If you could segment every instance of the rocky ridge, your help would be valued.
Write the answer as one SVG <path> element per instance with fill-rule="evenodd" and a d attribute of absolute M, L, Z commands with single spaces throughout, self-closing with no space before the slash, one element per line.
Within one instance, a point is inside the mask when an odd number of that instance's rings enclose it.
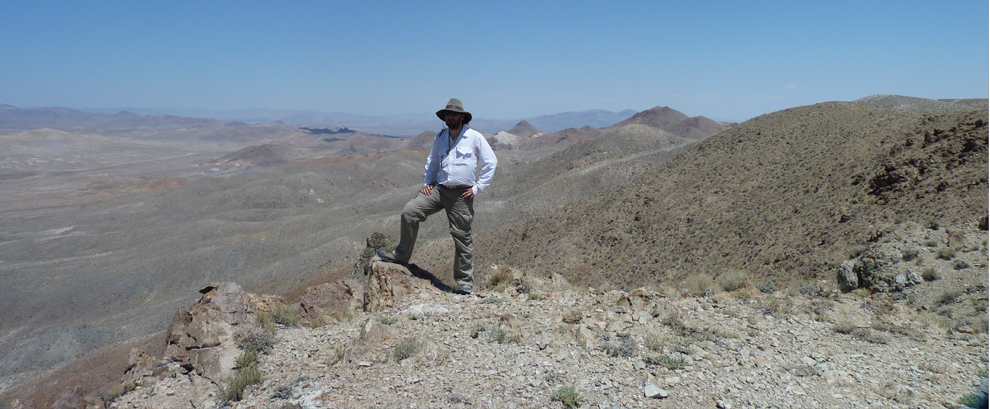
<path fill-rule="evenodd" d="M 951 268 L 895 288 L 842 292 L 836 281 L 807 282 L 785 289 L 745 277 L 616 291 L 574 286 L 558 274 L 495 266 L 485 272 L 484 289 L 470 296 L 452 295 L 447 287 L 419 267 L 391 264 L 372 258 L 365 266 L 364 285 L 350 279 L 309 288 L 299 303 L 288 305 L 298 319 L 270 323 L 284 300 L 245 294 L 234 283 L 212 286 L 190 309 L 180 309 L 168 333 L 170 352 L 160 361 L 133 350 L 131 368 L 116 388 L 120 396 L 104 392 L 110 407 L 133 408 L 223 407 L 233 378 L 232 340 L 243 350 L 246 340 L 267 333 L 270 350 L 258 358 L 259 379 L 228 405 L 237 408 L 502 407 L 566 407 L 569 398 L 582 398 L 582 407 L 615 408 L 662 407 L 738 408 L 747 407 L 813 408 L 828 407 L 959 407 L 986 392 L 988 344 L 986 264 L 981 265 L 982 282 L 971 280 L 972 270 Z M 863 250 L 862 256 L 911 248 L 910 243 L 952 239 L 952 227 L 934 230 L 920 226 L 904 226 L 901 237 Z M 985 243 L 958 255 L 955 263 L 981 263 L 987 253 Z M 892 263 L 909 265 L 919 258 L 936 257 L 936 250 L 922 248 L 914 257 Z M 178 347 L 184 343 L 199 355 L 224 359 L 189 359 Z M 98 408 L 102 400 L 90 396 L 87 401 Z"/>

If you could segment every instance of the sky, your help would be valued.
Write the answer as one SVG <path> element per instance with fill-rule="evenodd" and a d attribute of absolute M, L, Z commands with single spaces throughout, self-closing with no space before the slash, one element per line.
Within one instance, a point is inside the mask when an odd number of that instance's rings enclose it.
<path fill-rule="evenodd" d="M 990 12 L 987 1 L 657 1 L 348 1 L 40 1 L 6 1 L 0 14 L 0 103 L 20 107 L 116 108 L 233 110 L 277 109 L 383 115 L 431 113 L 443 107 L 449 98 L 459 98 L 475 118 L 510 119 L 593 109 L 616 111 L 668 106 L 691 116 L 701 115 L 718 120 L 743 121 L 772 111 L 829 101 L 849 101 L 880 93 L 929 98 L 987 98 L 990 93 Z"/>

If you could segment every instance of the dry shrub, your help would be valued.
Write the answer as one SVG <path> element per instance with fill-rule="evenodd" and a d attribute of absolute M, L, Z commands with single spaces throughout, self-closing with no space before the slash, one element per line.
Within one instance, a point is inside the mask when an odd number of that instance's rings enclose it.
<path fill-rule="evenodd" d="M 716 285 L 713 278 L 706 274 L 697 274 L 686 277 L 682 283 L 683 287 L 687 290 L 687 295 L 698 297 L 715 294 Z"/>
<path fill-rule="evenodd" d="M 510 268 L 506 266 L 500 266 L 495 268 L 492 272 L 486 279 L 486 287 L 498 292 L 503 292 L 512 282 L 514 278 Z"/>
<path fill-rule="evenodd" d="M 724 291 L 730 292 L 748 286 L 748 279 L 745 272 L 737 270 L 733 270 L 723 275 L 719 279 L 719 284 Z"/>

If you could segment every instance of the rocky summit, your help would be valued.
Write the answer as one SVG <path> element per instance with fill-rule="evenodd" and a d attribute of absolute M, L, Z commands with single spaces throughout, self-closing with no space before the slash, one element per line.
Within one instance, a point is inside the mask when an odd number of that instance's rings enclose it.
<path fill-rule="evenodd" d="M 739 275 L 722 280 L 611 291 L 575 286 L 558 274 L 533 273 L 506 266 L 490 266 L 474 295 L 455 295 L 426 270 L 371 259 L 355 277 L 308 288 L 298 302 L 246 293 L 233 282 L 204 287 L 200 300 L 178 311 L 166 335 L 166 353 L 160 359 L 134 349 L 129 370 L 119 382 L 103 388 L 98 396 L 67 397 L 66 406 L 129 408 L 479 408 L 666 408 L 816 408 L 849 407 L 906 408 L 965 407 L 987 397 L 987 280 L 975 280 L 971 269 L 954 267 L 905 275 L 919 259 L 939 257 L 934 246 L 908 246 L 917 241 L 957 240 L 960 250 L 944 267 L 977 264 L 986 271 L 986 235 L 952 235 L 953 228 L 905 224 L 884 244 L 863 252 L 877 255 L 894 248 L 905 249 L 898 260 L 887 259 L 883 276 L 906 275 L 884 291 L 840 291 L 839 278 L 780 288 Z"/>

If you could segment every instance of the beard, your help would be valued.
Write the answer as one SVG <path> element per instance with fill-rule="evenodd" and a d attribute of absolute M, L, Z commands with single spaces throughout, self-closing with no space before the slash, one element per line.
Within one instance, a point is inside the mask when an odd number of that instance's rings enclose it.
<path fill-rule="evenodd" d="M 445 119 L 445 122 L 449 129 L 450 128 L 456 128 L 460 127 L 463 121 L 463 117 L 462 117 L 455 120 L 447 119 Z"/>

